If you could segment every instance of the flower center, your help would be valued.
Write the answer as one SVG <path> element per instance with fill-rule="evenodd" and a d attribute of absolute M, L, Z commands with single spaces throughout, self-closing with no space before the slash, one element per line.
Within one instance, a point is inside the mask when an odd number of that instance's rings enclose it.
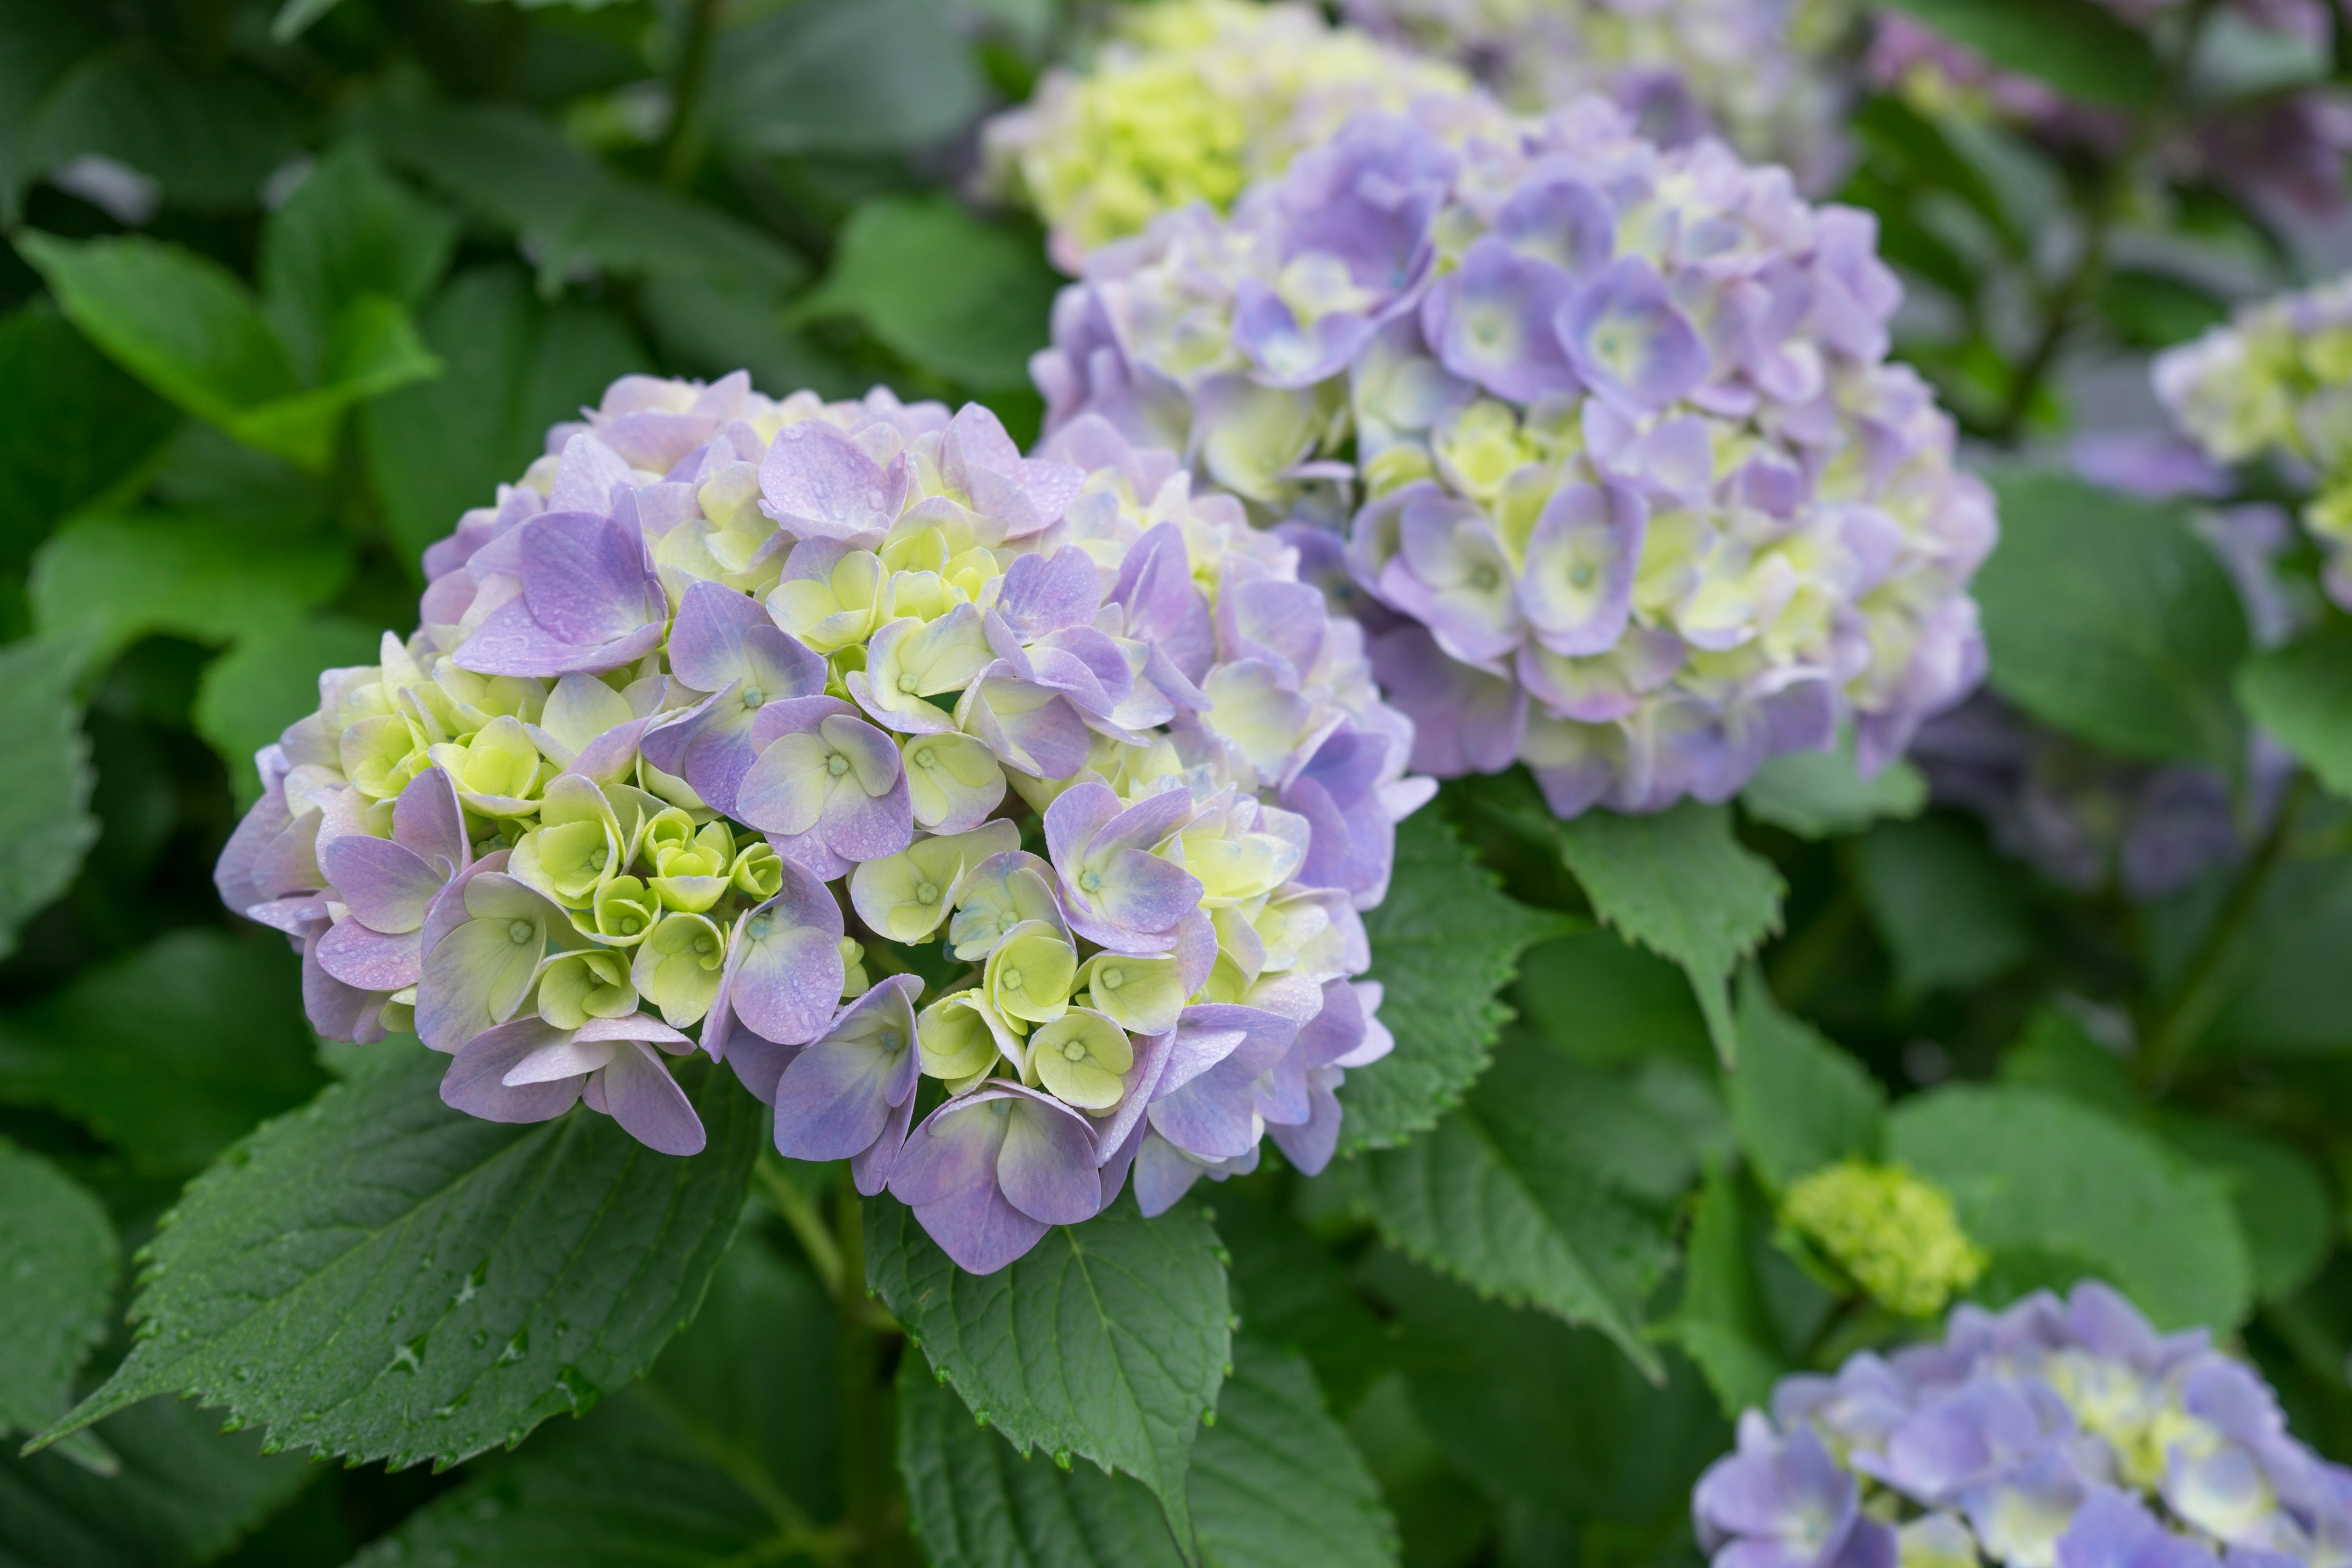
<path fill-rule="evenodd" d="M 1116 967 L 1110 967 L 1101 971 L 1097 977 L 1097 983 L 1107 988 L 1116 990 L 1123 984 L 1124 977 L 1123 971 Z"/>
<path fill-rule="evenodd" d="M 747 686 L 740 691 L 740 700 L 746 708 L 755 709 L 761 707 L 764 701 L 764 695 L 757 686 Z"/>
<path fill-rule="evenodd" d="M 1003 971 L 1001 978 L 1003 984 L 1007 989 L 1018 990 L 1023 988 L 1024 973 L 1017 968 L 1009 967 Z"/>
<path fill-rule="evenodd" d="M 1079 1040 L 1074 1039 L 1065 1045 L 1062 1053 L 1066 1059 L 1074 1062 L 1085 1059 L 1087 1053 L 1086 1046 Z"/>
<path fill-rule="evenodd" d="M 912 674 L 902 674 L 898 680 L 898 688 L 901 692 L 913 693 L 917 690 L 919 684 L 917 677 Z"/>
<path fill-rule="evenodd" d="M 518 919 L 510 922 L 508 929 L 510 941 L 518 945 L 525 943 L 531 940 L 534 933 L 534 929 L 530 921 Z"/>
<path fill-rule="evenodd" d="M 1483 593 L 1491 591 L 1497 585 L 1497 574 L 1491 565 L 1481 565 L 1474 570 L 1469 578 L 1470 585 L 1475 590 Z"/>
<path fill-rule="evenodd" d="M 693 945 L 693 952 L 698 955 L 708 956 L 715 950 L 715 944 L 711 937 L 706 933 L 697 936 Z"/>
<path fill-rule="evenodd" d="M 836 753 L 829 758 L 826 763 L 826 771 L 831 776 L 839 777 L 845 773 L 849 766 L 847 759 L 843 755 Z"/>
<path fill-rule="evenodd" d="M 918 765 L 925 769 L 935 768 L 938 761 L 936 748 L 927 748 L 917 752 L 915 759 Z"/>
<path fill-rule="evenodd" d="M 747 927 L 748 933 L 753 940 L 761 940 L 767 937 L 772 928 L 773 917 L 769 913 L 762 913 L 751 919 Z"/>
<path fill-rule="evenodd" d="M 1594 568 L 1588 563 L 1580 563 L 1572 567 L 1569 574 L 1571 585 L 1580 590 L 1591 586 L 1595 577 Z"/>
<path fill-rule="evenodd" d="M 936 903 L 940 892 L 933 882 L 925 881 L 917 888 L 916 896 L 919 902 L 928 905 Z"/>
<path fill-rule="evenodd" d="M 1099 891 L 1101 884 L 1101 876 L 1097 872 L 1089 870 L 1082 874 L 1079 879 L 1079 884 L 1083 889 L 1088 892 Z"/>

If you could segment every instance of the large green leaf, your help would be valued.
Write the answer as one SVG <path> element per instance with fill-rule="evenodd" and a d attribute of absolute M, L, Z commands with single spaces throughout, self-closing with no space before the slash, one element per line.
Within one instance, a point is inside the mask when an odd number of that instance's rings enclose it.
<path fill-rule="evenodd" d="M 746 152 L 795 154 L 814 152 L 887 153 L 942 142 L 962 129 L 984 108 L 988 85 L 950 12 L 922 0 L 805 0 L 730 30 L 714 59 L 710 97 L 712 123 L 719 139 Z"/>
<path fill-rule="evenodd" d="M 83 1121 L 143 1171 L 175 1175 L 195 1170 L 264 1119 L 299 1105 L 324 1083 L 298 999 L 298 963 L 281 940 L 259 931 L 198 927 L 172 931 L 142 949 L 77 973 L 60 991 L 0 1025 L 0 1100 L 45 1106 Z"/>
<path fill-rule="evenodd" d="M 2246 1244 L 2254 1293 L 2262 1301 L 2280 1300 L 2298 1290 L 2320 1267 L 2335 1240 L 2334 1209 L 2326 1184 L 2307 1156 L 2294 1147 L 2220 1121 L 2175 1112 L 2160 1116 L 2156 1127 L 2168 1142 L 2224 1178 Z"/>
<path fill-rule="evenodd" d="M 2163 1328 L 2205 1325 L 2224 1333 L 2246 1316 L 2252 1285 L 2247 1250 L 2223 1181 L 2175 1153 L 2151 1136 L 2076 1101 L 2028 1089 L 1956 1086 L 1906 1100 L 1888 1118 L 1890 1155 L 1948 1190 L 1967 1234 L 1995 1255 L 1996 1273 L 2005 1252 L 2071 1262 L 2117 1285 Z"/>
<path fill-rule="evenodd" d="M 498 484 L 516 481 L 542 449 L 546 427 L 598 401 L 610 380 L 648 366 L 644 352 L 613 313 L 574 301 L 547 306 L 533 297 L 526 277 L 512 268 L 496 267 L 462 273 L 443 290 L 423 318 L 425 342 L 449 365 L 448 374 L 430 384 L 405 388 L 370 404 L 362 416 L 369 474 L 393 540 L 411 562 L 430 543 L 452 532 L 465 509 L 494 504 Z"/>
<path fill-rule="evenodd" d="M 1334 1568 L 1372 1568 L 1396 1561 L 1395 1532 L 1363 1460 L 1328 1413 L 1304 1359 L 1244 1339 L 1234 1346 L 1234 1369 L 1221 1395 L 1217 1424 L 1201 1436 L 1189 1479 L 1200 1560 L 1210 1568 L 1286 1568 L 1304 1563 Z M 933 1384 L 911 1359 L 901 1370 L 899 1458 L 919 1535 L 936 1568 L 1034 1568 L 1177 1563 L 1179 1557 L 1148 1491 L 1132 1480 L 1084 1466 L 1061 1472 L 1043 1456 L 1027 1457 L 972 1421 L 950 1394 Z"/>
<path fill-rule="evenodd" d="M 56 5 L 49 0 L 0 0 L 0 226 L 12 226 L 20 219 L 19 200 L 24 184 L 45 170 L 33 133 L 50 93 L 73 65 L 107 38 L 105 14 L 94 7 Z"/>
<path fill-rule="evenodd" d="M 98 837 L 99 826 L 89 809 L 94 777 L 72 686 L 87 655 L 87 644 L 78 637 L 26 639 L 0 648 L 0 730 L 10 741 L 0 759 L 0 957 L 13 952 L 25 921 L 66 891 Z"/>
<path fill-rule="evenodd" d="M 2114 109 L 2138 110 L 2149 107 L 2161 89 L 2164 73 L 2144 34 L 2094 0 L 1879 0 L 1885 7 L 1907 14 L 1980 54 L 1993 65 L 2041 79 L 2074 100 Z"/>
<path fill-rule="evenodd" d="M 71 1380 L 85 1356 L 104 1333 L 120 1261 L 112 1226 L 98 1200 L 49 1163 L 0 1138 L 0 1279 L 6 1287 L 0 1290 L 0 1433 L 36 1429 L 58 1416 L 69 1404 Z"/>
<path fill-rule="evenodd" d="M 1380 1018 L 1397 1039 L 1391 1056 L 1349 1076 L 1339 1090 L 1344 1152 L 1392 1146 L 1430 1127 L 1486 1068 L 1497 1031 L 1510 1016 L 1495 997 L 1510 980 L 1519 955 L 1530 943 L 1567 928 L 1566 920 L 1515 902 L 1498 890 L 1496 879 L 1478 865 L 1444 818 L 1425 809 L 1399 828 L 1393 875 L 1384 902 L 1364 917 L 1374 959 L 1370 976 L 1385 987 Z"/>
<path fill-rule="evenodd" d="M 306 1108 L 266 1125 L 192 1184 L 154 1240 L 133 1314 L 144 1330 L 121 1367 L 49 1437 L 159 1392 L 187 1394 L 270 1428 L 273 1441 L 355 1458 L 450 1463 L 520 1437 L 551 1415 L 580 1411 L 639 1374 L 696 1308 L 740 1211 L 761 1134 L 759 1109 L 724 1072 L 688 1070 L 710 1147 L 691 1160 L 655 1154 L 584 1107 L 548 1123 L 515 1127 L 472 1119 L 441 1105 L 435 1088 L 446 1061 L 410 1045 L 387 1044 L 379 1068 L 327 1089 Z"/>
<path fill-rule="evenodd" d="M 2014 868 L 1996 859 L 1973 827 L 1948 815 L 1916 821 L 1882 824 L 1863 837 L 1854 848 L 1854 880 L 1875 929 L 1894 960 L 1895 991 L 1904 997 L 1917 997 L 1938 988 L 1967 988 L 1993 979 L 2025 956 L 2031 943 L 2021 879 Z"/>
<path fill-rule="evenodd" d="M 256 751 L 275 742 L 286 727 L 317 710 L 320 675 L 326 668 L 373 663 L 379 648 L 381 632 L 347 617 L 325 616 L 278 626 L 247 637 L 205 667 L 191 714 L 197 731 L 223 760 L 240 808 L 250 806 L 262 786 L 253 761 Z"/>
<path fill-rule="evenodd" d="M 103 1476 L 58 1452 L 0 1458 L 0 1568 L 190 1568 L 216 1557 L 315 1477 L 316 1472 L 298 1458 L 262 1456 L 257 1434 L 223 1435 L 217 1418 L 190 1405 L 157 1398 L 119 1412 L 93 1429 L 117 1473 Z"/>
<path fill-rule="evenodd" d="M 534 1442 L 516 1463 L 436 1500 L 359 1556 L 352 1568 L 633 1568 L 654 1561 L 678 1568 L 713 1568 L 783 1560 L 826 1539 L 818 1522 L 831 1515 L 832 1305 L 803 1273 L 783 1265 L 754 1237 L 746 1235 L 727 1253 L 696 1321 L 663 1352 L 652 1373 L 601 1407 L 576 1430 L 558 1429 Z"/>
<path fill-rule="evenodd" d="M 1728 808 L 1685 802 L 1660 814 L 1634 816 L 1595 811 L 1557 826 L 1561 853 L 1602 920 L 1633 942 L 1679 964 L 1689 977 L 1718 1050 L 1726 1061 L 1732 1060 L 1737 1037 L 1729 998 L 1729 979 L 1740 962 L 1780 928 L 1784 884 L 1770 864 L 1742 847 L 1733 836 Z"/>
<path fill-rule="evenodd" d="M 2295 641 L 2252 658 L 2238 674 L 2237 691 L 2250 719 L 2296 755 L 2327 788 L 2340 795 L 2352 795 L 2352 622 L 2338 618 Z"/>
<path fill-rule="evenodd" d="M 1885 1092 L 1861 1064 L 1812 1028 L 1781 1011 L 1760 979 L 1751 972 L 1741 983 L 1738 1007 L 1741 1057 L 1726 1082 L 1732 1120 L 1744 1155 L 1768 1187 L 1779 1191 L 1812 1170 L 1849 1156 L 1877 1157 L 1885 1141 Z"/>
<path fill-rule="evenodd" d="M 1057 1227 L 1024 1258 L 990 1276 L 971 1276 L 958 1269 L 900 1204 L 884 1198 L 866 1205 L 867 1278 L 928 1357 L 974 1411 L 1023 1449 L 1081 1457 L 1137 1478 L 1159 1499 L 1181 1541 L 1190 1534 L 1185 1479 L 1202 1419 L 1214 1411 L 1231 1346 L 1230 1303 L 1216 1236 L 1196 1205 L 1187 1204 L 1149 1221 L 1127 1200 L 1080 1226 Z"/>
<path fill-rule="evenodd" d="M 1851 735 L 1835 750 L 1787 752 L 1769 759 L 1740 793 L 1739 805 L 1748 816 L 1811 840 L 1855 832 L 1880 818 L 1915 817 L 1927 804 L 1927 781 L 1915 766 L 1898 759 L 1867 780 L 1860 775 Z"/>
<path fill-rule="evenodd" d="M 1527 952 L 1512 995 L 1528 1028 L 1554 1049 L 1595 1067 L 1627 1066 L 1659 1058 L 1712 1068 L 1715 1059 L 1706 1025 L 1687 979 L 1674 964 L 1623 941 L 1614 932 L 1601 928 L 1541 943 Z"/>
<path fill-rule="evenodd" d="M 324 366 L 329 342 L 339 316 L 363 298 L 376 297 L 406 310 L 419 306 L 445 269 L 457 237 L 454 219 L 386 174 L 371 153 L 353 143 L 331 151 L 267 223 L 260 260 L 261 309 L 301 377 L 315 383 Z"/>
<path fill-rule="evenodd" d="M 1231 1255 L 1230 1270 L 1234 1309 L 1253 1339 L 1264 1344 L 1297 1350 L 1309 1360 L 1318 1383 L 1339 1412 L 1351 1411 L 1370 1383 L 1387 1368 L 1391 1342 L 1384 1326 L 1351 1284 L 1342 1262 L 1277 1205 L 1259 1199 L 1245 1186 L 1232 1184 L 1216 1195 L 1215 1225 Z"/>
<path fill-rule="evenodd" d="M 96 351 L 55 310 L 37 303 L 0 319 L 0 568 L 18 568 L 59 520 L 130 480 L 136 467 L 179 423 L 174 411 Z"/>
<path fill-rule="evenodd" d="M 32 132 L 31 156 L 37 168 L 52 168 L 83 154 L 101 154 L 151 177 L 174 200 L 215 209 L 248 205 L 257 200 L 268 177 L 298 152 L 295 121 L 281 91 L 268 77 L 231 65 L 201 71 L 145 39 L 136 39 L 89 55 L 56 86 Z"/>
<path fill-rule="evenodd" d="M 1615 1078 L 1579 1065 L 1514 1033 L 1467 1100 L 1424 1139 L 1374 1156 L 1369 1164 L 1374 1218 L 1391 1245 L 1487 1294 L 1600 1328 L 1648 1373 L 1658 1373 L 1656 1355 L 1641 1337 L 1642 1303 L 1671 1265 L 1673 1205 L 1693 1175 L 1692 1159 L 1678 1131 Z"/>
<path fill-rule="evenodd" d="M 1679 1347 L 1700 1369 L 1727 1415 L 1766 1405 L 1772 1385 L 1790 1367 L 1754 1267 L 1751 1249 L 1752 1200 L 1737 1174 L 1717 1164 L 1710 1168 L 1695 1205 L 1685 1244 L 1685 1266 L 1681 1296 L 1672 1314 L 1656 1325 L 1658 1337 Z"/>
<path fill-rule="evenodd" d="M 980 393 L 1026 386 L 1028 358 L 1049 341 L 1048 318 L 1060 280 L 1045 264 L 1034 239 L 979 219 L 950 198 L 889 196 L 858 207 L 841 232 L 831 269 L 818 288 L 794 306 L 795 320 L 837 315 L 855 317 L 884 344 L 916 366 Z"/>
<path fill-rule="evenodd" d="M 234 643 L 248 636 L 282 634 L 341 590 L 352 573 L 352 554 L 344 541 L 330 535 L 281 538 L 226 518 L 173 512 L 89 513 L 50 537 L 35 557 L 26 590 L 36 626 L 45 632 L 85 631 L 99 662 L 142 637 L 163 632 L 216 646 Z"/>
<path fill-rule="evenodd" d="M 1990 655 L 1990 682 L 2000 694 L 2037 719 L 2114 752 L 2138 758 L 2198 760 L 2233 771 L 2242 760 L 2242 725 L 2231 697 L 2231 674 L 2247 649 L 2247 628 L 2238 596 L 2222 567 L 2178 508 L 2138 501 L 2064 476 L 2019 472 L 1999 481 L 2002 540 L 1975 581 Z"/>

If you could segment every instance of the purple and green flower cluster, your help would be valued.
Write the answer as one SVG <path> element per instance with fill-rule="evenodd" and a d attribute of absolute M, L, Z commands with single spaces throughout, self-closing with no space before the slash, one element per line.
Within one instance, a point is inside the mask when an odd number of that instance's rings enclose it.
<path fill-rule="evenodd" d="M 1360 913 L 1384 894 L 1397 822 L 1434 786 L 1405 776 L 1412 725 L 1374 693 L 1362 632 L 1299 577 L 1297 550 L 1253 529 L 1234 499 L 1198 492 L 1173 455 L 1135 447 L 1101 420 L 1074 420 L 1029 458 L 982 407 L 761 397 L 740 374 L 707 386 L 631 376 L 428 555 L 418 631 L 384 638 L 378 665 L 325 672 L 319 708 L 258 756 L 267 792 L 232 837 L 215 873 L 224 900 L 299 945 L 310 1021 L 324 1037 L 367 1041 L 406 1028 L 451 1058 L 441 1093 L 452 1106 L 497 1121 L 541 1121 L 583 1101 L 663 1152 L 696 1152 L 705 1132 L 669 1062 L 701 1049 L 773 1108 L 776 1146 L 790 1157 L 850 1161 L 862 1192 L 894 1191 L 964 1268 L 986 1273 L 1108 1205 L 1132 1173 L 1146 1212 L 1165 1209 L 1198 1177 L 1253 1169 L 1265 1132 L 1310 1172 L 1334 1152 L 1342 1075 L 1387 1051 Z M 918 967 L 949 975 L 927 1000 Z"/>
<path fill-rule="evenodd" d="M 2273 1568 L 2340 1562 L 2352 1545 L 2352 1471 L 2321 1459 L 2290 1435 L 2273 1392 L 2251 1368 L 2214 1349 L 2203 1331 L 2161 1336 L 2113 1289 L 2086 1281 L 2064 1301 L 2042 1291 L 1996 1315 L 1965 1304 L 1954 1312 L 1942 1342 L 1853 1357 L 1833 1376 L 1791 1375 L 1774 1388 L 1769 1415 L 1751 1408 L 1739 1422 L 1738 1449 L 1706 1471 L 1693 1495 L 1694 1525 L 1716 1568 L 1974 1568 L 1981 1563 L 2021 1568 Z"/>
<path fill-rule="evenodd" d="M 1529 763 L 1556 811 L 1659 809 L 1685 797 L 1727 798 L 1772 754 L 1830 745 L 1850 723 L 1866 769 L 1898 754 L 1920 721 L 1965 695 L 1984 666 L 1970 578 L 1996 535 L 1989 491 L 1954 466 L 1955 428 L 1919 376 L 1885 360 L 1897 289 L 1864 212 L 1804 203 L 1783 170 L 1748 166 L 1717 142 L 1663 152 L 1608 102 L 1593 99 L 1536 120 L 1424 100 L 1407 117 L 1367 115 L 1242 198 L 1228 220 L 1194 206 L 1097 254 L 1056 305 L 1055 346 L 1033 363 L 1055 429 L 1092 416 L 1171 447 L 1265 518 L 1326 525 L 1309 565 L 1365 618 L 1382 688 L 1417 723 L 1413 766 L 1444 776 Z"/>

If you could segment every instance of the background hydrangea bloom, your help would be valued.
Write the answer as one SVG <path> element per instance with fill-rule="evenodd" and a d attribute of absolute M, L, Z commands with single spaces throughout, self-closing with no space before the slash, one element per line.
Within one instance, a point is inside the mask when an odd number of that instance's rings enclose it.
<path fill-rule="evenodd" d="M 1250 1169 L 1269 1127 L 1301 1167 L 1319 1170 L 1337 1142 L 1339 1081 L 1387 1050 L 1360 915 L 1386 889 L 1396 823 L 1434 787 L 1405 776 L 1413 727 L 1374 693 L 1362 633 L 1298 577 L 1299 550 L 1253 527 L 1232 497 L 1199 493 L 1174 455 L 1134 447 L 1102 420 L 1076 420 L 1029 458 L 984 408 L 760 396 L 741 374 L 709 385 L 624 377 L 583 422 L 551 431 L 544 458 L 429 552 L 419 631 L 383 640 L 380 664 L 323 674 L 320 707 L 261 755 L 267 790 L 221 856 L 217 884 L 229 906 L 285 931 L 302 950 L 311 1021 L 323 1035 L 364 1040 L 408 1026 L 453 1059 L 443 1098 L 496 1121 L 545 1120 L 583 1100 L 657 1150 L 694 1152 L 703 1131 L 665 1060 L 700 1047 L 773 1107 L 781 1152 L 848 1160 L 862 1191 L 895 1187 L 961 1263 L 984 1273 L 1115 1198 L 1131 1165 L 1148 1212 L 1167 1207 L 1195 1178 Z M 907 944 L 950 946 L 928 1006 Z"/>
<path fill-rule="evenodd" d="M 1942 1342 L 1853 1357 L 1832 1376 L 1795 1374 L 1776 1385 L 1769 1415 L 1751 1408 L 1741 1419 L 1738 1451 L 1711 1466 L 1693 1493 L 1693 1517 L 1702 1545 L 1721 1568 L 1758 1562 L 1874 1563 L 1921 1561 L 2071 1565 L 2128 1561 L 2192 1568 L 2259 1563 L 2335 1561 L 2352 1520 L 2352 1472 L 2321 1459 L 2289 1434 L 2276 1401 L 2257 1373 L 2211 1347 L 2203 1330 L 2162 1337 L 2112 1288 L 2086 1281 L 2063 1300 L 2042 1291 L 1995 1315 L 1970 1305 L 1955 1310 Z"/>
<path fill-rule="evenodd" d="M 1366 618 L 1383 688 L 1417 722 L 1415 766 L 1444 775 L 1531 763 L 1556 811 L 1658 809 L 1686 796 L 1723 800 L 1774 753 L 1828 745 L 1850 721 L 1866 769 L 1899 752 L 1921 720 L 1961 698 L 1982 672 L 1982 645 L 1967 584 L 1996 533 L 1989 492 L 1953 465 L 1954 428 L 1917 375 L 1884 359 L 1899 287 L 1876 257 L 1874 221 L 1857 210 L 1805 205 L 1782 170 L 1747 166 L 1718 142 L 1661 151 L 1608 103 L 1592 98 L 1540 120 L 1461 121 L 1425 103 L 1410 118 L 1368 115 L 1243 198 L 1227 222 L 1191 208 L 1097 256 L 1055 308 L 1055 345 L 1034 363 L 1055 428 L 1097 415 L 1137 437 L 1167 441 L 1267 519 L 1315 520 L 1345 533 L 1345 546 L 1309 545 L 1310 570 Z"/>
<path fill-rule="evenodd" d="M 1809 191 L 1834 183 L 1843 155 L 1835 121 L 1844 100 L 1832 53 L 1851 16 L 1840 0 L 1349 0 L 1345 14 L 1375 33 L 1410 39 L 1421 47 L 1465 64 L 1515 109 L 1534 112 L 1593 90 L 1606 93 L 1633 113 L 1646 132 L 1668 145 L 1719 134 L 1749 158 L 1787 165 Z"/>
<path fill-rule="evenodd" d="M 1471 86 L 1467 74 L 1440 61 L 1387 45 L 1356 29 L 1330 26 L 1315 10 L 1297 3 L 1260 5 L 1240 0 L 1165 0 L 1124 12 L 1096 59 L 1082 72 L 1056 69 L 1042 79 L 1029 102 L 992 121 L 983 132 L 989 185 L 1034 207 L 1051 230 L 1050 254 L 1066 271 L 1077 273 L 1090 250 L 1139 231 L 1156 216 L 1199 200 L 1222 210 L 1255 178 L 1279 172 L 1299 150 L 1323 141 L 1353 113 L 1367 109 L 1400 110 L 1424 94 L 1460 94 Z"/>

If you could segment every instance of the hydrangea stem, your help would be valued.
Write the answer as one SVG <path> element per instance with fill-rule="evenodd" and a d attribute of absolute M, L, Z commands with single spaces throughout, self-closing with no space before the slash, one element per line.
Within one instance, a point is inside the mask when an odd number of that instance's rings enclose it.
<path fill-rule="evenodd" d="M 762 1149 L 754 1166 L 754 1177 L 762 1195 L 790 1227 L 827 1294 L 838 1300 L 846 1282 L 844 1257 L 816 1203 L 791 1176 L 782 1157 L 770 1149 Z"/>
<path fill-rule="evenodd" d="M 691 0 L 672 96 L 672 110 L 660 152 L 662 184 L 672 188 L 682 188 L 689 180 L 699 154 L 701 138 L 698 123 L 702 90 L 707 79 L 719 16 L 726 0 Z"/>

